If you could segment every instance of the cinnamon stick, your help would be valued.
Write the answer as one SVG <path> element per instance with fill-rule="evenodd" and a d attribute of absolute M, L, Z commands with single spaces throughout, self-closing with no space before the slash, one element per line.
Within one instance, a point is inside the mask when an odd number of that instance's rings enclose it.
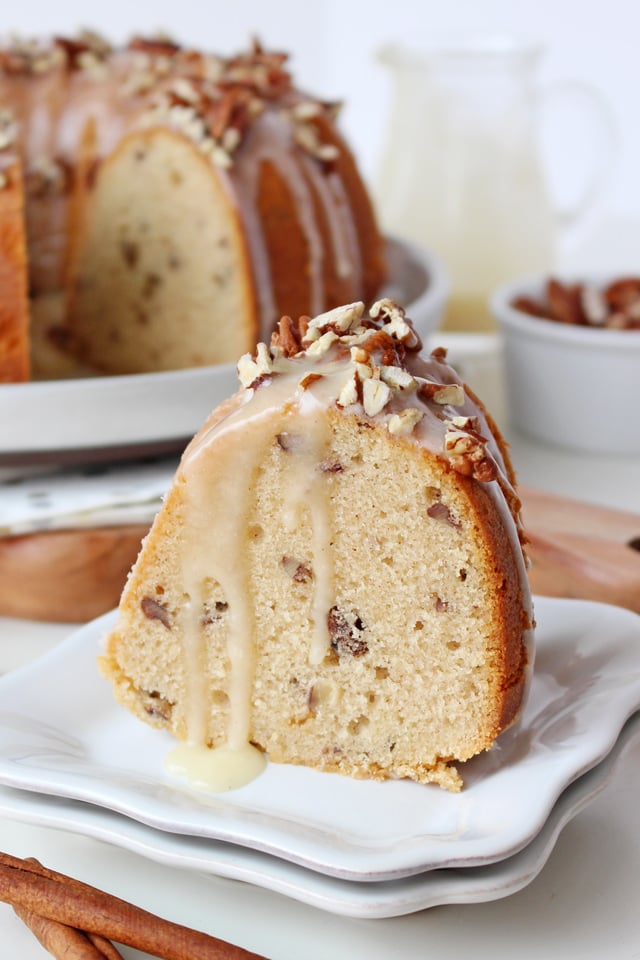
<path fill-rule="evenodd" d="M 107 960 L 123 960 L 121 953 L 118 951 L 110 941 L 100 935 L 89 932 L 84 934 L 93 946 L 99 949 L 99 958 L 103 957 Z"/>
<path fill-rule="evenodd" d="M 110 942 L 101 938 L 75 929 L 64 924 L 39 915 L 20 906 L 14 906 L 14 912 L 29 928 L 41 945 L 58 960 L 123 960 L 122 956 Z"/>
<path fill-rule="evenodd" d="M 58 960 L 123 960 L 122 956 L 111 942 L 95 934 L 88 934 L 32 912 L 20 906 L 13 906 L 14 911 L 31 931 L 45 949 Z M 41 867 L 40 862 L 34 858 L 28 858 L 25 862 Z"/>
<path fill-rule="evenodd" d="M 38 863 L 0 853 L 0 900 L 19 908 L 76 929 L 127 945 L 165 960 L 265 960 L 265 958 L 207 934 L 168 921 L 94 887 L 42 866 Z"/>

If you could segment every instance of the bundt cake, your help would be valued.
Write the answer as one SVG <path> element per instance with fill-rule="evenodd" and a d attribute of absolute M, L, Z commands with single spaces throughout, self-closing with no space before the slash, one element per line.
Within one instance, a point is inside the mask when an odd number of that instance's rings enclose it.
<path fill-rule="evenodd" d="M 227 59 L 183 47 L 167 39 L 135 39 L 117 50 L 95 34 L 85 33 L 75 39 L 12 43 L 0 49 L 0 106 L 12 129 L 25 183 L 33 376 L 69 375 L 81 363 L 86 369 L 120 374 L 234 361 L 260 339 L 268 339 L 282 313 L 315 314 L 354 298 L 374 298 L 384 277 L 383 248 L 369 199 L 352 155 L 335 126 L 336 105 L 319 102 L 295 89 L 283 54 L 266 52 L 257 44 L 247 53 Z M 12 278 L 1 290 L 4 311 L 15 311 L 15 328 L 22 327 L 22 305 Z M 24 356 L 20 364 L 3 372 L 3 380 L 26 377 Z M 12 262 L 0 240 L 1 277 Z M 222 321 L 227 315 L 236 317 L 233 330 Z"/>
<path fill-rule="evenodd" d="M 29 376 L 29 322 L 26 241 L 24 219 L 24 193 L 21 166 L 15 150 L 16 129 L 12 116 L 0 108 L 0 382 L 24 381 Z"/>
<path fill-rule="evenodd" d="M 101 669 L 113 684 L 116 698 L 145 722 L 171 730 L 182 742 L 172 768 L 192 776 L 197 761 L 203 765 L 195 780 L 230 787 L 248 777 L 228 762 L 261 757 L 366 778 L 409 778 L 458 790 L 462 779 L 454 764 L 487 749 L 520 712 L 532 663 L 532 614 L 512 470 L 499 433 L 477 399 L 462 384 L 440 349 L 423 358 L 413 327 L 397 304 L 383 299 L 366 316 L 362 303 L 352 303 L 310 320 L 283 318 L 271 342 L 238 362 L 242 389 L 216 409 L 185 451 L 173 483 L 123 591 L 117 624 L 107 639 Z"/>

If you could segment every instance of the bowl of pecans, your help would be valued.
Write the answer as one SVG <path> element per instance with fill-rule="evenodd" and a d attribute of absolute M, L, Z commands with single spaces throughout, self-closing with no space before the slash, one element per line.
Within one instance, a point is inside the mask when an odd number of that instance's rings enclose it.
<path fill-rule="evenodd" d="M 500 328 L 504 349 L 504 366 L 509 420 L 514 428 L 530 437 L 568 450 L 617 455 L 636 455 L 640 453 L 640 421 L 636 418 L 640 409 L 640 277 L 603 275 L 563 278 L 541 277 L 513 282 L 498 289 L 491 298 L 491 308 Z"/>

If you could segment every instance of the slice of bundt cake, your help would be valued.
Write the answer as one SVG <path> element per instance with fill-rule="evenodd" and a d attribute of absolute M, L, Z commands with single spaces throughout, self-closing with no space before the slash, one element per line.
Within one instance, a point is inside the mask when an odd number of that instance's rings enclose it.
<path fill-rule="evenodd" d="M 116 697 L 142 719 L 167 728 L 187 744 L 179 763 L 193 777 L 192 757 L 224 772 L 219 785 L 239 785 L 247 774 L 229 772 L 228 763 L 251 755 L 250 743 L 274 760 L 375 779 L 405 777 L 458 790 L 462 781 L 453 764 L 487 749 L 520 712 L 530 669 L 532 616 L 511 467 L 496 427 L 445 360 L 444 350 L 421 358 L 418 339 L 402 308 L 380 300 L 366 316 L 361 302 L 310 319 L 282 319 L 272 341 L 238 363 L 243 389 L 216 409 L 185 452 L 172 486 L 124 589 L 118 622 L 107 641 L 101 668 L 114 684 Z"/>

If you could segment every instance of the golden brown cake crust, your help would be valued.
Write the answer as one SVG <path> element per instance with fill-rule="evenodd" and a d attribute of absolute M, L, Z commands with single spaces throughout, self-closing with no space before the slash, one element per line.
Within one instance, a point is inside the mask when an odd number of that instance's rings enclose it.
<path fill-rule="evenodd" d="M 30 371 L 27 287 L 27 268 L 26 241 L 24 227 L 24 197 L 21 165 L 8 140 L 4 149 L 0 148 L 0 382 L 18 382 L 28 380 Z M 3 135 L 0 110 L 0 138 Z"/>

